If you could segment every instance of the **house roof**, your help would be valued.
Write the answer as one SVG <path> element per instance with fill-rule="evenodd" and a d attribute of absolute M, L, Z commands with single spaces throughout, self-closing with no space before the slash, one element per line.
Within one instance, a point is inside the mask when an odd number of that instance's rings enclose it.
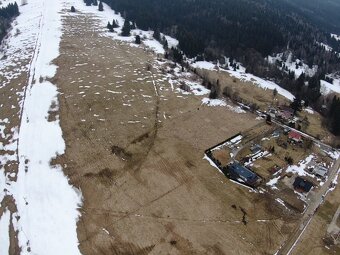
<path fill-rule="evenodd" d="M 328 169 L 322 166 L 316 166 L 313 171 L 314 173 L 318 175 L 323 177 L 327 174 L 328 170 Z"/>
<path fill-rule="evenodd" d="M 300 133 L 294 131 L 290 131 L 289 134 L 289 138 L 292 139 L 297 140 L 301 140 L 302 137 Z"/>
<path fill-rule="evenodd" d="M 305 192 L 309 192 L 313 186 L 314 185 L 310 182 L 300 177 L 296 177 L 295 181 L 294 181 L 293 185 L 295 189 L 300 189 L 304 191 Z"/>
<path fill-rule="evenodd" d="M 239 176 L 243 177 L 248 180 L 250 181 L 255 180 L 257 179 L 257 175 L 253 172 L 247 168 L 238 163 L 235 162 L 230 165 L 229 164 L 229 168 L 239 175 Z"/>

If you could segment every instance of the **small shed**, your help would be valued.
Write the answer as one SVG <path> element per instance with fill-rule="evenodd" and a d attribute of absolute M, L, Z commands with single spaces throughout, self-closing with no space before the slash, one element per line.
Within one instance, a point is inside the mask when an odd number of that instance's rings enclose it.
<path fill-rule="evenodd" d="M 310 182 L 300 177 L 296 177 L 296 178 L 293 184 L 294 188 L 295 189 L 299 191 L 305 192 L 309 192 L 314 185 Z"/>
<path fill-rule="evenodd" d="M 318 165 L 317 167 L 316 165 L 313 171 L 313 173 L 317 176 L 324 178 L 327 174 L 328 173 L 328 169 L 325 167 Z"/>

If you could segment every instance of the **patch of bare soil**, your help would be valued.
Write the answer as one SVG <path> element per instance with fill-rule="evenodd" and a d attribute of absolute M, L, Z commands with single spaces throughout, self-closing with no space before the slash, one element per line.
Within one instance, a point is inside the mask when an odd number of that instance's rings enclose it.
<path fill-rule="evenodd" d="M 339 205 L 340 193 L 340 187 L 338 186 L 333 192 L 328 195 L 326 200 L 319 208 L 315 216 L 306 230 L 303 235 L 300 241 L 297 245 L 292 254 L 296 255 L 300 254 L 317 255 L 321 255 L 340 254 L 340 244 L 335 244 L 334 239 L 338 236 L 333 234 L 333 238 L 327 231 L 331 222 L 332 222 L 333 216 L 336 212 Z"/>
<path fill-rule="evenodd" d="M 241 131 L 248 129 L 258 123 L 252 115 L 234 113 L 222 107 L 202 106 L 200 97 L 175 93 L 157 66 L 154 56 L 141 48 L 131 47 L 122 42 L 112 40 L 89 28 L 99 27 L 96 18 L 87 15 L 79 14 L 64 18 L 64 33 L 61 44 L 61 54 L 56 63 L 59 67 L 55 80 L 60 90 L 60 119 L 66 145 L 66 153 L 58 159 L 72 184 L 81 189 L 84 201 L 78 226 L 79 249 L 85 254 L 273 254 L 287 237 L 295 222 L 294 216 L 282 214 L 282 209 L 267 196 L 251 192 L 247 189 L 229 181 L 204 159 L 204 150 Z M 151 72 L 146 70 L 147 63 L 154 63 Z"/>

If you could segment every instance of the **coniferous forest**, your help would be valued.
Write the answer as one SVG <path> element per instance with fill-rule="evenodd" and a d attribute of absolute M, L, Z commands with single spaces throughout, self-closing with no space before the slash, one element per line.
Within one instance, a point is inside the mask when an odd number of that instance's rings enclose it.
<path fill-rule="evenodd" d="M 17 4 L 16 1 L 13 5 L 12 3 L 5 7 L 0 8 L 0 43 L 6 34 L 6 30 L 9 28 L 11 20 L 18 15 L 19 15 L 19 9 Z"/>
<path fill-rule="evenodd" d="M 331 108 L 336 108 L 339 102 L 330 98 L 324 98 L 320 93 L 320 79 L 328 80 L 327 74 L 339 72 L 340 68 L 340 42 L 331 37 L 331 33 L 340 34 L 340 1 L 332 0 L 327 1 L 319 0 L 182 0 L 102 0 L 116 11 L 120 12 L 124 18 L 137 24 L 138 27 L 145 30 L 150 29 L 168 34 L 178 39 L 180 49 L 190 58 L 196 57 L 210 61 L 218 61 L 223 64 L 225 60 L 224 56 L 241 62 L 250 73 L 274 81 L 324 114 L 326 118 L 326 124 L 334 134 L 340 135 L 339 116 L 333 114 Z M 264 59 L 269 55 L 286 52 L 289 50 L 293 55 L 293 59 L 300 59 L 310 67 L 318 64 L 318 70 L 313 77 L 303 74 L 297 79 L 293 72 L 285 71 L 282 63 L 271 64 Z M 334 51 L 328 51 L 323 44 L 331 46 Z M 324 110 L 324 104 L 328 104 L 328 111 Z"/>

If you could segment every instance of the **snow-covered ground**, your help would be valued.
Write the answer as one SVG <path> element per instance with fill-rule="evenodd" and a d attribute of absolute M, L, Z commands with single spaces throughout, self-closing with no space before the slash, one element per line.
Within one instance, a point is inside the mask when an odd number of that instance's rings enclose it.
<path fill-rule="evenodd" d="M 6 7 L 8 4 L 17 2 L 17 4 L 21 4 L 21 0 L 17 1 L 19 0 L 0 0 L 0 7 Z"/>
<path fill-rule="evenodd" d="M 120 13 L 115 13 L 107 4 L 103 3 L 104 9 L 102 12 L 98 11 L 98 6 L 86 6 L 83 1 L 77 0 L 71 0 L 67 1 L 67 7 L 75 6 L 76 10 L 84 13 L 88 13 L 93 14 L 101 20 L 102 27 L 105 31 L 105 36 L 111 37 L 113 39 L 119 40 L 131 43 L 130 45 L 134 47 L 139 46 L 134 43 L 136 35 L 140 35 L 143 44 L 158 54 L 164 54 L 165 52 L 163 46 L 160 42 L 153 38 L 153 31 L 146 31 L 139 29 L 135 29 L 131 30 L 131 36 L 125 37 L 120 35 L 125 20 Z M 168 42 L 168 47 L 177 47 L 178 43 L 180 43 L 176 39 L 164 34 L 161 34 L 162 38 L 164 35 Z M 111 24 L 114 19 L 120 27 L 114 29 L 115 32 L 109 32 L 106 27 L 109 21 Z M 70 13 L 69 15 L 78 15 Z"/>
<path fill-rule="evenodd" d="M 287 57 L 284 57 L 285 53 L 281 53 L 274 56 L 269 56 L 267 57 L 267 61 L 272 64 L 274 64 L 278 61 L 282 62 L 284 66 L 288 69 L 288 71 L 294 72 L 295 76 L 295 78 L 297 78 L 303 73 L 306 75 L 311 77 L 314 76 L 318 69 L 318 65 L 317 67 L 316 65 L 311 68 L 300 60 L 298 59 L 293 60 L 293 54 L 289 53 Z M 281 67 L 281 70 L 283 70 L 283 67 Z"/>
<path fill-rule="evenodd" d="M 340 94 L 340 80 L 338 79 L 334 79 L 332 84 L 326 81 L 322 80 L 320 80 L 320 86 L 321 84 L 320 92 L 322 95 L 326 95 L 335 92 Z"/>
<path fill-rule="evenodd" d="M 340 36 L 336 34 L 331 34 L 331 37 L 337 40 L 338 41 L 340 41 Z"/>
<path fill-rule="evenodd" d="M 0 254 L 8 254 L 9 249 L 10 245 L 9 235 L 10 219 L 10 212 L 7 210 L 5 210 L 1 218 L 0 219 Z M 0 183 L 1 185 L 1 181 Z"/>
<path fill-rule="evenodd" d="M 38 28 L 40 20 L 39 18 L 40 16 L 39 8 L 41 8 L 41 4 L 40 1 L 31 1 L 29 5 L 19 6 L 20 15 L 12 22 L 12 27 L 13 27 L 3 41 L 0 47 L 0 69 L 4 71 L 2 74 L 9 80 L 1 82 L 0 87 L 6 86 L 10 80 L 17 77 L 22 73 L 28 71 L 29 65 L 25 63 L 32 58 L 33 50 L 38 34 Z"/>
<path fill-rule="evenodd" d="M 312 175 L 307 172 L 306 173 L 306 169 L 309 163 L 313 160 L 314 156 L 313 155 L 309 155 L 306 159 L 298 163 L 300 164 L 296 165 L 293 165 L 288 167 L 286 171 L 287 173 L 292 172 L 290 173 L 295 173 L 300 176 L 309 176 L 313 177 L 313 175 Z"/>
<path fill-rule="evenodd" d="M 3 44 L 3 51 L 8 58 L 0 61 L 0 67 L 3 69 L 11 65 L 20 65 L 20 60 L 27 58 L 32 59 L 31 64 L 20 69 L 14 68 L 12 73 L 6 73 L 8 81 L 25 71 L 29 71 L 29 79 L 26 85 L 25 98 L 22 102 L 20 111 L 22 115 L 20 127 L 13 130 L 13 140 L 6 146 L 12 149 L 11 160 L 19 160 L 19 169 L 14 182 L 12 174 L 4 176 L 4 168 L 0 170 L 1 200 L 5 195 L 13 197 L 17 208 L 17 213 L 12 218 L 12 224 L 18 232 L 18 239 L 22 254 L 79 254 L 76 226 L 79 215 L 78 209 L 82 202 L 82 198 L 80 192 L 70 185 L 60 165 L 50 166 L 50 160 L 64 153 L 65 146 L 58 118 L 54 121 L 48 121 L 49 111 L 52 105 L 58 105 L 57 92 L 56 86 L 47 80 L 55 75 L 57 67 L 50 64 L 59 54 L 59 45 L 61 34 L 61 12 L 65 3 L 61 0 L 50 1 L 44 0 L 30 0 L 27 5 L 20 7 L 20 15 L 14 22 L 14 27 Z M 0 228 L 1 240 L 5 240 L 9 235 L 8 228 Z M 1 219 L 1 223 L 8 224 L 6 213 Z M 0 158 L 1 162 L 8 159 L 8 155 Z M 7 86 L 7 82 L 1 86 Z"/>
<path fill-rule="evenodd" d="M 294 100 L 294 96 L 288 91 L 282 88 L 274 82 L 263 79 L 251 74 L 245 72 L 245 68 L 239 63 L 238 62 L 239 69 L 235 71 L 231 70 L 221 69 L 212 63 L 205 61 L 200 61 L 192 64 L 193 67 L 196 68 L 211 70 L 218 70 L 228 72 L 230 75 L 241 80 L 241 81 L 245 81 L 250 82 L 257 86 L 266 90 L 268 90 L 266 89 L 272 90 L 276 89 L 280 95 L 281 95 L 292 101 Z"/>

